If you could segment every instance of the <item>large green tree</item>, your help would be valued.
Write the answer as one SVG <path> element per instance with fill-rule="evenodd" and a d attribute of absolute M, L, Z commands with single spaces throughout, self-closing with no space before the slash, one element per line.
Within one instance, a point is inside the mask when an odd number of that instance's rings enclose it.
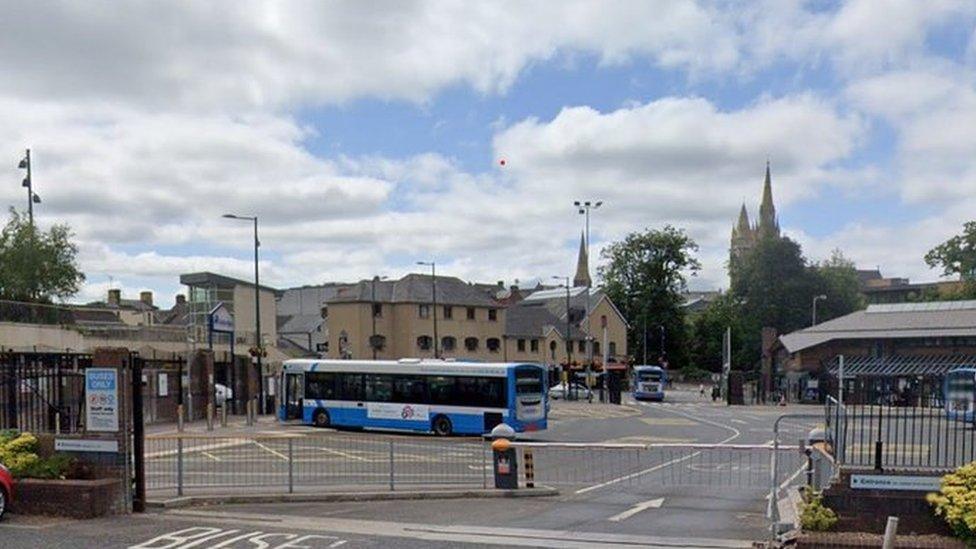
<path fill-rule="evenodd" d="M 826 300 L 819 301 L 817 308 L 817 323 L 848 314 L 865 306 L 865 301 L 860 289 L 860 285 L 855 264 L 849 259 L 845 257 L 839 249 L 835 249 L 829 258 L 817 264 L 814 269 L 819 279 L 819 293 L 826 296 Z"/>
<path fill-rule="evenodd" d="M 958 276 L 962 284 L 956 288 L 944 288 L 928 290 L 921 295 L 919 299 L 924 301 L 943 300 L 976 299 L 976 221 L 969 221 L 964 224 L 963 234 L 954 236 L 932 249 L 923 258 L 930 267 L 941 269 L 944 276 Z"/>
<path fill-rule="evenodd" d="M 77 293 L 85 279 L 77 264 L 77 247 L 71 240 L 71 231 L 67 225 L 55 225 L 46 231 L 42 231 L 28 221 L 27 217 L 11 208 L 9 220 L 0 233 L 0 298 L 17 301 L 49 302 L 55 298 L 67 298 Z"/>
<path fill-rule="evenodd" d="M 681 294 L 686 288 L 687 277 L 701 269 L 695 254 L 699 246 L 682 230 L 668 225 L 660 229 L 649 229 L 631 234 L 605 248 L 602 253 L 603 262 L 598 271 L 607 294 L 621 311 L 631 326 L 628 332 L 628 350 L 640 362 L 645 354 L 645 339 L 648 362 L 656 362 L 660 355 L 663 326 L 666 359 L 672 367 L 681 367 L 687 364 L 687 335 Z"/>

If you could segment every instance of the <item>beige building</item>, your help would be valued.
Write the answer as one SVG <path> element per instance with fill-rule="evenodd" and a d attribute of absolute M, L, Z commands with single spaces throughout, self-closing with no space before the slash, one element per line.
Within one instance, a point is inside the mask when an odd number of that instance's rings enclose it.
<path fill-rule="evenodd" d="M 431 275 L 411 274 L 395 281 L 369 280 L 341 289 L 327 302 L 328 354 L 331 358 L 369 359 L 430 358 L 435 357 L 498 361 L 504 357 L 503 338 L 506 310 L 478 285 L 465 283 L 458 278 L 439 276 L 433 281 Z"/>
<path fill-rule="evenodd" d="M 553 365 L 581 367 L 587 362 L 587 333 L 592 334 L 594 365 L 601 368 L 603 364 L 626 363 L 628 359 L 627 342 L 627 324 L 623 316 L 601 289 L 591 290 L 587 308 L 587 289 L 583 287 L 542 290 L 533 293 L 506 310 L 505 349 L 505 359 L 512 361 L 531 361 Z"/>

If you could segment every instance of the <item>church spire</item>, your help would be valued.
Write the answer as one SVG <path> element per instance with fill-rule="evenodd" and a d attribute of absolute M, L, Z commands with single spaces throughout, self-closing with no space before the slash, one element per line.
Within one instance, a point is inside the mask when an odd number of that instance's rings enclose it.
<path fill-rule="evenodd" d="M 751 229 L 749 222 L 748 213 L 744 201 L 741 206 L 741 207 L 737 224 L 733 229 L 733 233 L 744 237 Z"/>
<path fill-rule="evenodd" d="M 779 236 L 779 227 L 772 195 L 770 168 L 769 160 L 767 161 L 762 199 L 759 212 L 759 231 L 762 236 Z"/>
<path fill-rule="evenodd" d="M 588 253 L 586 247 L 586 242 L 583 234 L 581 231 L 581 236 L 576 273 L 573 281 L 574 287 L 589 287 L 591 284 L 588 265 Z"/>

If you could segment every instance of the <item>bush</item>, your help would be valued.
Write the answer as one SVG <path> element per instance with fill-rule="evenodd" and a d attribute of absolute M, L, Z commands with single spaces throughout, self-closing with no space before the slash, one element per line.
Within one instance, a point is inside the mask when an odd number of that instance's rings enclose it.
<path fill-rule="evenodd" d="M 807 531 L 828 531 L 837 523 L 838 518 L 835 512 L 829 508 L 823 505 L 821 495 L 805 488 L 803 493 L 804 505 L 802 510 L 800 519 L 802 528 Z"/>
<path fill-rule="evenodd" d="M 41 458 L 37 453 L 37 440 L 35 436 L 29 433 L 18 433 L 14 431 L 2 431 L 0 435 L 0 463 L 4 464 L 15 478 L 60 479 L 65 478 L 65 474 L 73 467 L 74 459 L 61 453 L 48 458 Z"/>
<path fill-rule="evenodd" d="M 958 537 L 969 543 L 976 543 L 976 461 L 958 468 L 955 472 L 945 475 L 942 479 L 940 493 L 932 493 L 927 496 L 929 503 L 933 506 L 935 514 L 943 519 Z"/>

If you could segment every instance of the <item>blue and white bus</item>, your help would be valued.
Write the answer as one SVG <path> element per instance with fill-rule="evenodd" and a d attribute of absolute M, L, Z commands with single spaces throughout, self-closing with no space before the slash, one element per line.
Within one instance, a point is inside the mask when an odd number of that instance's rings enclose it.
<path fill-rule="evenodd" d="M 944 382 L 945 411 L 948 419 L 967 422 L 973 422 L 976 414 L 976 368 L 958 368 L 947 373 Z"/>
<path fill-rule="evenodd" d="M 665 388 L 667 381 L 667 372 L 661 366 L 645 365 L 640 365 L 633 368 L 632 390 L 635 400 L 642 400 L 647 399 L 652 400 L 663 401 L 665 396 Z"/>
<path fill-rule="evenodd" d="M 547 428 L 545 370 L 540 365 L 523 363 L 469 363 L 438 360 L 403 359 L 396 361 L 318 360 L 298 359 L 286 361 L 282 370 L 284 393 L 279 416 L 282 420 L 299 419 L 308 425 L 432 432 L 441 436 L 456 434 L 478 435 L 490 432 L 497 424 L 506 423 L 518 432 L 542 430 Z"/>

